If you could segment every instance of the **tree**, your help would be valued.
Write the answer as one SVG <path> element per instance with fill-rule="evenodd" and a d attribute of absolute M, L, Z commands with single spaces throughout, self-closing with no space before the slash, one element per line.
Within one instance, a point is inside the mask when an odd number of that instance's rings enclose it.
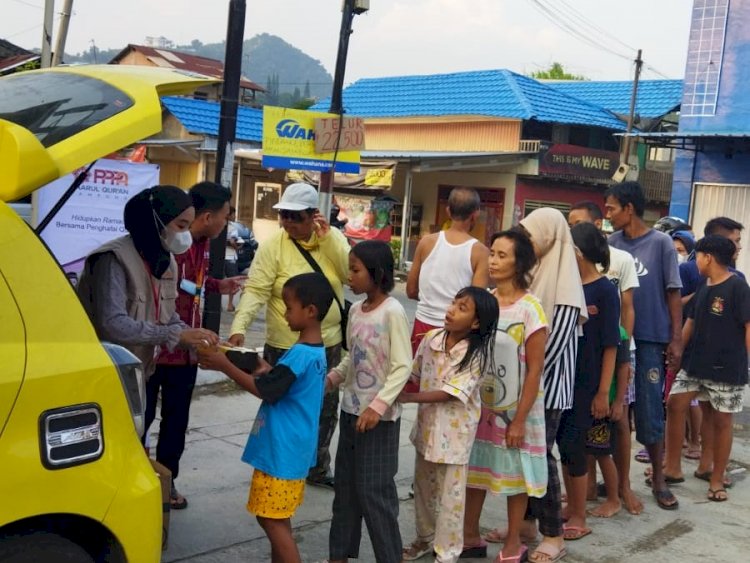
<path fill-rule="evenodd" d="M 307 80 L 304 87 L 304 98 L 307 99 L 311 98 L 310 82 L 311 81 Z"/>
<path fill-rule="evenodd" d="M 553 62 L 549 69 L 536 71 L 530 73 L 530 77 L 537 79 L 562 80 L 575 80 L 579 81 L 588 80 L 585 76 L 567 73 L 561 63 L 557 62 Z"/>

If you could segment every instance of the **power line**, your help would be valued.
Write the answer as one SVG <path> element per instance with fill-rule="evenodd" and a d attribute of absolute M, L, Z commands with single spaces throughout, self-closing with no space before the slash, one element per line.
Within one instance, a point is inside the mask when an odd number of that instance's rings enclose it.
<path fill-rule="evenodd" d="M 18 31 L 12 34 L 5 36 L 6 39 L 9 39 L 40 28 L 45 24 L 40 23 L 20 31 Z M 60 19 L 60 15 L 54 17 L 55 21 Z"/>
<path fill-rule="evenodd" d="M 558 2 L 564 6 L 577 18 L 585 23 L 591 28 L 595 30 L 605 38 L 615 41 L 627 49 L 633 51 L 637 51 L 636 48 L 622 41 L 614 35 L 610 33 L 591 20 L 564 0 L 558 0 Z"/>
<path fill-rule="evenodd" d="M 35 9 L 44 10 L 43 6 L 42 6 L 21 0 L 12 0 L 17 3 L 30 7 L 37 8 Z"/>
<path fill-rule="evenodd" d="M 614 41 L 634 52 L 636 50 L 593 22 L 563 0 L 558 0 L 558 3 L 563 5 L 569 10 L 567 12 L 547 0 L 530 0 L 531 4 L 540 12 L 554 25 L 569 35 L 591 46 L 628 61 L 633 62 L 633 57 L 606 45 L 595 36 L 598 35 L 606 40 Z M 665 78 L 670 78 L 651 65 L 643 64 L 646 68 L 655 74 Z"/>

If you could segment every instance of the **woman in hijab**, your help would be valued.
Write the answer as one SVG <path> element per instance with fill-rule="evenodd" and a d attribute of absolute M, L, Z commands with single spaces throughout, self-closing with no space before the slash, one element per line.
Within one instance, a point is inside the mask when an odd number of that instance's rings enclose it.
<path fill-rule="evenodd" d="M 526 519 L 521 534 L 522 539 L 530 541 L 537 535 L 536 519 L 543 537 L 542 541 L 529 557 L 529 561 L 541 563 L 561 559 L 565 553 L 560 480 L 555 458 L 552 453 L 562 412 L 572 407 L 573 389 L 577 348 L 577 326 L 587 321 L 587 310 L 573 242 L 566 219 L 560 211 L 552 208 L 536 209 L 522 220 L 518 228 L 530 236 L 538 260 L 529 291 L 541 301 L 546 316 L 551 322 L 545 350 L 543 379 L 545 395 L 545 415 L 548 473 L 547 494 L 541 498 L 529 498 Z M 505 531 L 493 530 L 485 537 L 489 541 L 504 541 Z"/>
<path fill-rule="evenodd" d="M 143 362 L 146 378 L 152 374 L 155 367 L 154 358 L 160 346 L 172 350 L 178 345 L 184 346 L 213 345 L 218 343 L 218 336 L 209 330 L 188 328 L 180 319 L 175 309 L 177 269 L 173 254 L 181 254 L 191 246 L 192 240 L 188 229 L 194 217 L 191 196 L 175 186 L 155 186 L 136 195 L 127 202 L 124 212 L 124 225 L 129 234 L 106 243 L 87 257 L 78 287 L 78 294 L 95 328 L 100 339 L 124 346 L 132 352 Z"/>

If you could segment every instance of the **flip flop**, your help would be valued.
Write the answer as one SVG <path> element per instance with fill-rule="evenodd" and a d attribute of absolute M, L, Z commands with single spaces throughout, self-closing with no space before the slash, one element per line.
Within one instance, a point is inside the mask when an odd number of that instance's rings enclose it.
<path fill-rule="evenodd" d="M 416 540 L 402 550 L 402 559 L 405 561 L 412 561 L 417 560 L 432 552 L 433 546 L 428 542 L 420 542 Z"/>
<path fill-rule="evenodd" d="M 188 502 L 186 498 L 179 493 L 172 483 L 170 494 L 170 510 L 181 510 L 187 508 Z"/>
<path fill-rule="evenodd" d="M 563 524 L 563 536 L 566 541 L 575 541 L 581 539 L 586 536 L 592 533 L 591 529 L 587 527 L 583 527 L 575 526 L 567 524 Z M 572 535 L 568 535 L 568 532 L 572 533 Z"/>
<path fill-rule="evenodd" d="M 464 545 L 461 553 L 459 558 L 487 558 L 487 542 L 481 539 L 479 544 L 473 545 Z"/>
<path fill-rule="evenodd" d="M 641 463 L 650 463 L 651 461 L 648 451 L 644 449 L 643 449 L 638 452 L 637 453 L 634 458 L 635 460 Z"/>
<path fill-rule="evenodd" d="M 518 554 L 514 556 L 503 556 L 502 549 L 498 554 L 493 563 L 515 562 L 522 563 L 528 560 L 528 547 L 522 544 Z"/>
<path fill-rule="evenodd" d="M 505 543 L 507 536 L 507 530 L 494 529 L 483 535 L 483 539 L 487 542 L 492 543 Z M 526 543 L 533 542 L 536 538 L 536 533 L 532 536 L 528 536 L 522 533 L 520 536 L 521 541 Z"/>
<path fill-rule="evenodd" d="M 711 481 L 712 471 L 700 472 L 696 470 L 693 474 L 695 478 L 709 482 Z M 725 475 L 723 481 L 723 486 L 725 489 L 729 489 L 733 486 L 733 482 L 729 476 Z"/>
<path fill-rule="evenodd" d="M 564 546 L 560 548 L 549 542 L 543 540 L 529 556 L 528 560 L 532 563 L 555 563 L 567 555 L 567 550 Z M 537 554 L 547 557 L 543 559 L 537 556 Z"/>
<path fill-rule="evenodd" d="M 652 495 L 653 495 L 659 507 L 665 510 L 669 510 L 670 511 L 678 509 L 679 503 L 675 496 L 667 489 L 659 491 L 652 491 Z M 675 500 L 671 505 L 667 502 L 671 500 Z"/>
<path fill-rule="evenodd" d="M 723 488 L 717 489 L 713 489 L 709 488 L 707 498 L 709 501 L 716 502 L 724 502 L 728 500 L 727 490 Z M 724 496 L 718 496 L 722 494 Z"/>
<path fill-rule="evenodd" d="M 701 452 L 700 448 L 688 448 L 687 452 L 683 454 L 686 459 L 695 460 L 699 460 L 701 456 Z"/>
<path fill-rule="evenodd" d="M 664 479 L 667 484 L 680 484 L 685 482 L 685 477 L 675 477 L 664 475 Z M 648 486 L 652 486 L 652 476 L 650 476 L 645 479 L 645 484 Z"/>

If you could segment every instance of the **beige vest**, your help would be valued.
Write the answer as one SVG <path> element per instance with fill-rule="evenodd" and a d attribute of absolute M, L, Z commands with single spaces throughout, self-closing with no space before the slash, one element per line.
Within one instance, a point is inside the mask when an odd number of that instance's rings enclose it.
<path fill-rule="evenodd" d="M 98 281 L 93 274 L 93 266 L 97 256 L 107 252 L 112 252 L 124 268 L 127 282 L 126 291 L 126 310 L 129 316 L 135 320 L 167 325 L 175 312 L 177 292 L 177 265 L 173 256 L 170 265 L 160 280 L 151 276 L 146 267 L 142 258 L 136 249 L 130 236 L 125 236 L 113 240 L 96 249 L 87 257 L 77 289 L 79 297 L 100 338 L 108 332 L 103 330 L 103 320 L 98 318 L 94 304 L 94 289 Z M 121 344 L 135 354 L 143 362 L 146 378 L 151 375 L 155 368 L 155 355 L 158 351 L 156 347 L 150 344 L 136 345 L 114 342 Z M 158 300 L 158 320 L 155 294 Z"/>

